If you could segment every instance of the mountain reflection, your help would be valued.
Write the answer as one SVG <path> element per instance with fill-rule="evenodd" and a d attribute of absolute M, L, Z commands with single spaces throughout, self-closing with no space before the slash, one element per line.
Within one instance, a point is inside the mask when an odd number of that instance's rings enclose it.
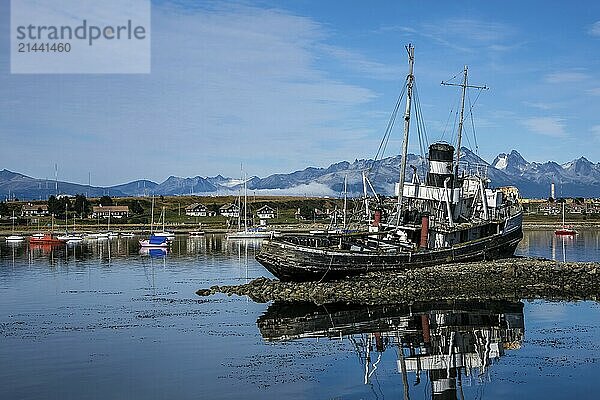
<path fill-rule="evenodd" d="M 411 387 L 427 384 L 432 399 L 451 399 L 464 398 L 463 386 L 482 382 L 486 379 L 489 367 L 508 350 L 520 349 L 524 334 L 523 303 L 506 301 L 452 301 L 405 304 L 393 304 L 373 306 L 338 304 L 317 305 L 310 303 L 273 303 L 257 321 L 262 337 L 268 341 L 282 341 L 315 338 L 347 339 L 354 345 L 364 373 L 364 384 L 370 384 L 385 352 L 395 354 L 397 371 L 402 380 L 405 400 L 410 398 Z"/>

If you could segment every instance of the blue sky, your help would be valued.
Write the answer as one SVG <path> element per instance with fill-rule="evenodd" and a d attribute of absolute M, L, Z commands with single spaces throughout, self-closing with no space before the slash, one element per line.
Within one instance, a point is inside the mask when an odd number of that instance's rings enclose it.
<path fill-rule="evenodd" d="M 168 175 L 187 176 L 238 175 L 241 162 L 248 174 L 262 176 L 340 161 L 373 157 L 407 72 L 405 45 L 412 42 L 416 48 L 415 75 L 429 140 L 440 139 L 457 106 L 458 90 L 439 85 L 469 66 L 470 82 L 491 87 L 479 96 L 473 111 L 479 154 L 489 162 L 499 153 L 516 149 L 528 160 L 566 162 L 581 156 L 600 162 L 600 2 L 509 1 L 495 2 L 377 1 L 361 2 L 307 1 L 210 2 L 154 1 L 152 11 L 152 74 L 126 75 L 11 75 L 9 56 L 9 1 L 0 0 L 0 161 L 0 167 L 39 177 L 53 177 L 55 162 L 59 167 L 59 179 L 87 183 L 89 171 L 94 185 L 112 185 L 143 177 L 162 182 Z M 400 151 L 400 122 L 389 145 L 388 154 Z M 418 152 L 417 139 L 413 134 L 410 151 Z"/>

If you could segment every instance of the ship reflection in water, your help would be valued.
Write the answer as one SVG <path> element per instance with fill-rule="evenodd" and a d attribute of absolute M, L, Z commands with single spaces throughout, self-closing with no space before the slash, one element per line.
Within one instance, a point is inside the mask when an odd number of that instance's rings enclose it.
<path fill-rule="evenodd" d="M 376 377 L 382 357 L 387 351 L 397 355 L 396 367 L 402 381 L 405 400 L 410 398 L 411 387 L 422 395 L 422 384 L 427 385 L 433 399 L 451 399 L 464 398 L 463 387 L 483 383 L 489 379 L 489 368 L 508 350 L 520 349 L 524 334 L 523 302 L 497 301 L 478 302 L 466 301 L 445 302 L 382 305 L 372 306 L 333 304 L 319 306 L 311 303 L 273 303 L 257 321 L 262 337 L 268 341 L 283 341 L 315 338 L 346 339 L 354 344 L 364 375 L 364 384 L 370 384 Z"/>

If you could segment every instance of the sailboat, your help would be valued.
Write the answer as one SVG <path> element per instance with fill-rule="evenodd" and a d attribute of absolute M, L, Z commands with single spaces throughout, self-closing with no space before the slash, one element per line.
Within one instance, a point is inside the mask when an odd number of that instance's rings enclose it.
<path fill-rule="evenodd" d="M 67 228 L 68 222 L 68 218 L 67 209 L 65 209 L 65 231 L 64 235 L 59 235 L 56 237 L 60 240 L 67 242 L 68 244 L 72 244 L 80 242 L 83 240 L 83 237 L 75 234 L 75 216 L 74 214 L 73 221 L 73 232 L 69 233 Z"/>
<path fill-rule="evenodd" d="M 190 231 L 189 234 L 190 237 L 201 237 L 205 235 L 205 233 L 202 229 L 202 225 L 203 224 L 199 223 L 198 229 L 193 231 Z"/>
<path fill-rule="evenodd" d="M 169 242 L 166 236 L 158 236 L 153 233 L 154 217 L 154 197 L 153 195 L 151 206 L 151 215 L 150 238 L 143 240 L 139 240 L 139 243 L 142 248 L 165 248 L 169 246 Z"/>
<path fill-rule="evenodd" d="M 227 239 L 259 239 L 270 238 L 274 233 L 267 231 L 263 228 L 258 227 L 256 228 L 249 228 L 247 218 L 248 214 L 247 205 L 247 176 L 244 176 L 244 196 L 243 219 L 243 223 L 245 229 L 241 230 L 241 221 L 238 216 L 238 231 L 229 233 L 226 236 Z M 241 208 L 240 211 L 241 214 Z"/>
<path fill-rule="evenodd" d="M 390 199 L 377 195 L 367 176 L 363 172 L 364 212 L 357 224 L 361 224 L 361 231 L 350 233 L 318 235 L 289 234 L 265 240 L 256 259 L 270 272 L 283 281 L 333 280 L 371 272 L 394 271 L 457 262 L 493 259 L 512 256 L 523 235 L 522 228 L 523 211 L 516 188 L 490 188 L 486 169 L 476 165 L 466 165 L 460 157 L 466 93 L 467 88 L 487 89 L 483 87 L 468 84 L 466 65 L 463 71 L 463 81 L 459 84 L 450 84 L 462 88 L 461 109 L 457 133 L 457 148 L 445 142 L 432 143 L 428 148 L 428 170 L 423 183 L 415 172 L 411 182 L 406 182 L 406 167 L 414 78 L 414 46 L 407 46 L 409 65 L 405 88 L 406 102 L 399 182 L 396 186 L 396 198 Z M 386 137 L 391 132 L 400 104 L 398 100 L 386 132 Z M 424 121 L 418 121 L 417 128 L 421 128 Z M 366 196 L 368 187 L 374 194 Z"/>
<path fill-rule="evenodd" d="M 13 209 L 12 214 L 12 233 L 10 236 L 6 237 L 6 241 L 11 242 L 20 242 L 24 240 L 24 237 L 20 235 L 16 235 L 15 232 L 15 219 L 16 219 L 15 215 L 15 211 Z"/>
<path fill-rule="evenodd" d="M 86 239 L 96 239 L 101 240 L 108 239 L 108 236 L 109 238 L 108 232 L 101 232 L 100 229 L 100 213 L 98 213 L 97 220 L 97 232 L 86 235 Z"/>
<path fill-rule="evenodd" d="M 41 245 L 45 246 L 47 245 L 51 246 L 58 245 L 62 245 L 67 242 L 58 238 L 54 231 L 54 213 L 51 216 L 51 232 L 42 234 L 36 234 L 30 237 L 29 240 L 30 245 Z"/>
<path fill-rule="evenodd" d="M 118 233 L 116 232 L 111 231 L 110 225 L 111 221 L 111 213 L 109 209 L 108 216 L 107 230 L 106 234 L 108 238 L 113 238 L 118 237 Z"/>
<path fill-rule="evenodd" d="M 573 236 L 577 234 L 577 231 L 571 227 L 569 227 L 565 226 L 565 203 L 563 200 L 562 205 L 562 227 L 558 229 L 555 230 L 555 235 Z"/>
<path fill-rule="evenodd" d="M 172 232 L 167 231 L 165 228 L 165 218 L 166 214 L 165 212 L 165 208 L 163 205 L 161 215 L 159 221 L 162 220 L 162 230 L 163 231 L 154 233 L 154 236 L 161 237 L 165 237 L 169 240 L 173 240 L 175 238 L 175 234 Z"/>

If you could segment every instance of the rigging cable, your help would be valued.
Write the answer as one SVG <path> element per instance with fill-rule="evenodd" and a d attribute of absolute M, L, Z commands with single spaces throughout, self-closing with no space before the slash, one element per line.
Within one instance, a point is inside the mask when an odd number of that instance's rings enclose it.
<path fill-rule="evenodd" d="M 478 146 L 476 133 L 474 124 L 473 109 L 475 106 L 483 90 L 484 89 L 479 89 L 477 96 L 472 104 L 471 101 L 470 96 L 468 96 L 470 108 L 469 109 L 470 116 L 472 129 L 472 133 L 474 138 L 475 144 L 476 154 L 479 155 L 478 150 Z"/>
<path fill-rule="evenodd" d="M 395 122 L 397 115 L 399 109 L 407 87 L 408 81 L 408 77 L 407 77 L 404 84 L 401 92 L 397 100 L 393 111 L 387 124 L 386 129 L 373 162 L 366 172 L 369 174 L 376 166 L 373 176 L 373 180 L 375 180 L 378 174 L 380 165 L 378 165 L 377 160 L 383 159 Z"/>
<path fill-rule="evenodd" d="M 381 155 L 382 158 L 386 149 L 390 134 L 393 129 L 398 111 L 402 101 L 406 88 L 407 84 L 405 83 L 401 92 L 397 100 L 393 111 L 387 124 L 385 132 L 374 159 L 376 162 Z M 406 81 L 408 81 L 408 77 Z"/>
<path fill-rule="evenodd" d="M 426 130 L 426 127 L 421 107 L 419 95 L 417 88 L 416 81 L 414 85 L 415 101 L 415 111 L 418 134 L 419 144 L 422 159 L 424 160 L 427 154 L 426 149 L 428 148 L 429 142 Z M 425 162 L 421 162 L 421 167 L 422 171 L 421 172 L 424 178 L 426 174 Z"/>

